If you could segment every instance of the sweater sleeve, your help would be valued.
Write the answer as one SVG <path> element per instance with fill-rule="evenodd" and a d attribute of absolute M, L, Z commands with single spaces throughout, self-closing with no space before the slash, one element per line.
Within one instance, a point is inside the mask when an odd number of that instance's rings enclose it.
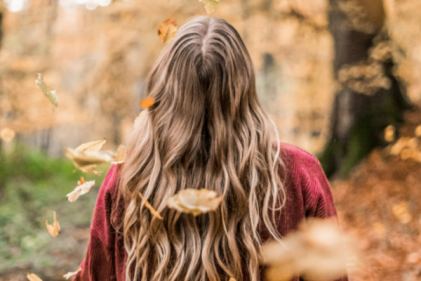
<path fill-rule="evenodd" d="M 86 255 L 80 266 L 81 269 L 73 280 L 78 281 L 114 280 L 115 280 L 114 249 L 115 232 L 111 224 L 110 219 L 112 207 L 112 189 L 114 188 L 116 179 L 116 166 L 112 166 L 108 172 L 100 189 L 97 199 L 95 207 L 91 226 L 90 239 Z"/>
<path fill-rule="evenodd" d="M 329 182 L 317 158 L 310 154 L 307 154 L 306 159 L 306 178 L 304 186 L 304 192 L 306 195 L 305 206 L 306 218 L 332 219 L 337 221 L 337 214 L 331 189 Z M 348 281 L 347 275 L 334 281 Z M 301 281 L 305 279 L 300 278 Z"/>

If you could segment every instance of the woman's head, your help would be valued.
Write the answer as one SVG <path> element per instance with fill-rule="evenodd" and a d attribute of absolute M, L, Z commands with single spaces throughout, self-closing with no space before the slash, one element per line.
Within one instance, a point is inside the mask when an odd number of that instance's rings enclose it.
<path fill-rule="evenodd" d="M 155 99 L 155 103 L 139 121 L 128 143 L 129 154 L 122 172 L 120 190 L 126 204 L 123 226 L 125 245 L 128 252 L 127 277 L 130 281 L 136 276 L 142 280 L 225 280 L 228 276 L 242 281 L 245 275 L 257 281 L 260 239 L 257 227 L 264 225 L 276 238 L 277 234 L 272 215 L 283 191 L 278 172 L 280 162 L 273 147 L 274 141 L 273 136 L 274 127 L 262 109 L 257 96 L 252 62 L 245 46 L 236 30 L 224 20 L 218 18 L 198 17 L 185 24 L 178 32 L 176 37 L 166 45 L 150 74 L 147 91 L 149 96 Z M 224 198 L 219 209 L 214 212 L 195 217 L 166 208 L 166 200 L 179 191 L 187 188 L 205 188 L 223 194 Z M 151 216 L 138 195 L 139 191 L 162 214 L 164 220 L 160 221 Z"/>

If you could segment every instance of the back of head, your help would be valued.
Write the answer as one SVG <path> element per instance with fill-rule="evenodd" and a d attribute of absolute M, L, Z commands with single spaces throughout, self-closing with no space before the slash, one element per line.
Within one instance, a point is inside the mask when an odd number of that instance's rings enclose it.
<path fill-rule="evenodd" d="M 120 191 L 126 205 L 123 225 L 125 246 L 128 253 L 126 280 L 213 280 L 243 279 L 258 280 L 258 258 L 261 244 L 258 229 L 261 223 L 277 238 L 277 234 L 273 219 L 274 206 L 278 206 L 283 191 L 278 172 L 279 165 L 272 135 L 274 128 L 261 107 L 256 92 L 254 71 L 250 57 L 244 44 L 236 30 L 224 20 L 218 18 L 198 17 L 185 24 L 178 32 L 176 37 L 166 45 L 151 72 L 147 90 L 149 96 L 155 99 L 155 103 L 137 123 L 135 130 L 128 143 L 129 154 L 122 171 Z M 223 201 L 217 211 L 195 217 L 165 207 L 167 199 L 181 190 L 187 188 L 212 190 L 223 195 Z M 161 221 L 152 216 L 142 203 L 139 191 L 165 218 Z"/>

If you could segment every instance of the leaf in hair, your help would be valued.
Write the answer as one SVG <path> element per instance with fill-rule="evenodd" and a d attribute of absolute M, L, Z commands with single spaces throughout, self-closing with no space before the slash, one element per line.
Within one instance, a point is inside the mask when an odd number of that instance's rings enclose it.
<path fill-rule="evenodd" d="M 159 212 L 155 210 L 151 204 L 146 200 L 144 199 L 143 195 L 139 192 L 139 197 L 143 200 L 145 200 L 144 204 L 144 205 L 148 210 L 149 208 L 150 213 L 154 216 L 161 220 L 163 220 L 163 219 Z"/>
<path fill-rule="evenodd" d="M 215 11 L 220 1 L 221 0 L 198 0 L 203 3 L 208 14 L 209 14 Z"/>
<path fill-rule="evenodd" d="M 56 91 L 50 91 L 44 81 L 43 78 L 42 74 L 38 73 L 38 76 L 35 82 L 38 87 L 40 88 L 43 93 L 50 101 L 53 105 L 57 107 L 58 105 L 58 97 L 56 93 Z"/>
<path fill-rule="evenodd" d="M 177 24 L 175 18 L 171 17 L 173 18 L 170 18 L 161 23 L 158 29 L 158 35 L 159 39 L 165 43 L 169 42 L 170 41 L 176 36 L 177 28 Z"/>
<path fill-rule="evenodd" d="M 147 110 L 142 110 L 144 111 L 141 111 L 134 121 L 134 125 L 135 124 L 139 121 L 140 121 L 140 120 L 145 113 L 146 115 Z"/>
<path fill-rule="evenodd" d="M 77 271 L 71 272 L 66 273 L 68 274 L 63 275 L 63 278 L 67 279 L 66 280 L 73 277 L 74 276 L 83 269 L 80 268 L 80 266 Z"/>
<path fill-rule="evenodd" d="M 87 193 L 90 191 L 91 187 L 95 185 L 95 180 L 91 181 L 85 182 L 83 177 L 82 176 L 80 181 L 78 181 L 78 186 L 70 193 L 66 195 L 68 199 L 69 202 L 75 202 L 78 198 L 79 196 Z"/>
<path fill-rule="evenodd" d="M 56 218 L 56 213 L 54 210 L 54 221 L 52 225 L 50 225 L 48 224 L 48 220 L 46 220 L 46 225 L 47 229 L 51 236 L 55 237 L 59 234 L 60 230 L 60 225 Z"/>
<path fill-rule="evenodd" d="M 168 199 L 168 207 L 185 213 L 192 214 L 196 216 L 203 213 L 216 210 L 220 204 L 223 198 L 223 196 L 213 191 L 205 189 L 195 190 L 197 189 L 186 189 L 180 191 L 175 195 Z"/>
<path fill-rule="evenodd" d="M 42 281 L 42 279 L 41 279 L 36 275 L 32 273 L 27 273 L 27 276 L 26 276 L 28 280 L 33 281 Z"/>
<path fill-rule="evenodd" d="M 140 106 L 145 109 L 147 109 L 153 105 L 154 105 L 155 101 L 153 98 L 147 98 L 143 99 L 140 103 Z"/>

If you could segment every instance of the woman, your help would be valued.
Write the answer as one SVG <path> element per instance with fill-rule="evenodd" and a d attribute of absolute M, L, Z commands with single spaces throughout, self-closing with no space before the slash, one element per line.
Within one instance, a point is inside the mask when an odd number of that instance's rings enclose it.
<path fill-rule="evenodd" d="M 112 167 L 108 173 L 99 194 L 91 228 L 91 238 L 86 257 L 75 280 L 146 280 L 150 281 L 191 280 L 227 280 L 232 277 L 238 280 L 264 280 L 263 272 L 259 266 L 260 245 L 268 239 L 278 239 L 296 229 L 302 220 L 309 217 L 334 217 L 336 213 L 328 182 L 316 158 L 293 146 L 279 143 L 273 136 L 276 129 L 262 108 L 257 96 L 252 62 L 245 46 L 236 30 L 224 20 L 218 18 L 198 17 L 184 25 L 173 40 L 165 46 L 150 75 L 147 92 L 156 102 L 137 123 L 128 144 L 128 156 L 122 168 Z M 223 195 L 223 201 L 216 211 L 196 217 L 167 208 L 166 201 L 180 190 L 205 188 Z M 162 214 L 163 220 L 154 217 L 144 205 L 146 199 Z"/>

